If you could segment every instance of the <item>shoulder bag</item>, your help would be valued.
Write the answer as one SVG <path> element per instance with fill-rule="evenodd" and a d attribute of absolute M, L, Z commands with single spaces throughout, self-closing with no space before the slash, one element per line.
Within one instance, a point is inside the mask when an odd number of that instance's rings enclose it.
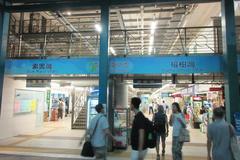
<path fill-rule="evenodd" d="M 93 136 L 94 135 L 98 125 L 98 123 L 102 116 L 100 117 L 98 118 L 100 119 L 98 119 L 92 134 L 90 135 L 90 139 L 86 141 L 85 142 L 82 149 L 81 154 L 81 156 L 86 157 L 94 157 L 94 152 L 91 142 L 91 140 Z"/>
<path fill-rule="evenodd" d="M 237 138 L 231 125 L 229 125 L 230 139 L 230 144 L 231 150 L 234 160 L 240 160 L 240 148 L 238 143 Z"/>
<path fill-rule="evenodd" d="M 188 128 L 187 130 L 186 127 L 180 118 L 178 118 L 178 121 L 181 123 L 182 127 L 180 130 L 179 137 L 179 142 L 190 142 L 190 136 Z"/>

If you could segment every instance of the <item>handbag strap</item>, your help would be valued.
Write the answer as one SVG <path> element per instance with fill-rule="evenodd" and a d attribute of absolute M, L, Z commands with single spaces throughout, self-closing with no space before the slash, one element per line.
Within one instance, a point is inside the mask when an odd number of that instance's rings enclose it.
<path fill-rule="evenodd" d="M 182 120 L 181 118 L 177 117 L 176 117 L 179 122 L 182 126 L 182 128 L 186 128 L 186 126 Z M 184 115 L 181 113 L 182 118 L 184 118 Z"/>
<path fill-rule="evenodd" d="M 97 121 L 94 129 L 92 134 L 90 134 L 90 139 L 92 139 L 93 135 L 94 135 L 98 125 L 98 123 L 101 118 L 102 117 L 104 116 L 100 116 Z"/>

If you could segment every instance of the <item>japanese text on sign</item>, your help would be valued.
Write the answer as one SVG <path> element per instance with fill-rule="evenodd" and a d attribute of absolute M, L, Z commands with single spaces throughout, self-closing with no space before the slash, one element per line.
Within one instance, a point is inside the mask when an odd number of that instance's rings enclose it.
<path fill-rule="evenodd" d="M 41 63 L 39 64 L 34 64 L 32 65 L 32 69 L 47 69 L 51 70 L 52 68 L 52 64 L 47 64 Z"/>
<path fill-rule="evenodd" d="M 195 68 L 196 64 L 195 66 L 195 62 L 191 61 L 174 61 L 176 62 L 171 62 L 171 67 L 176 68 Z"/>

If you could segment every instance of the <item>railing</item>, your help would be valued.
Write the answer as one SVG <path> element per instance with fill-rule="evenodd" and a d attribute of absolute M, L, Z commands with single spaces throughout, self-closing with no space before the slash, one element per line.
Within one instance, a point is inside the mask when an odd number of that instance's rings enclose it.
<path fill-rule="evenodd" d="M 153 34 L 151 30 L 144 29 L 124 30 L 110 30 L 110 47 L 109 54 L 120 56 L 123 55 L 151 55 L 174 54 L 176 55 L 181 54 L 190 54 L 205 53 L 222 54 L 222 38 L 221 27 L 217 26 L 211 27 L 199 27 L 177 28 L 157 28 Z M 17 32 L 9 32 L 8 54 L 9 58 L 24 58 L 57 57 L 91 56 L 98 55 L 99 53 L 99 40 L 100 36 L 99 33 L 92 29 L 89 31 L 72 32 L 61 29 L 61 32 L 57 32 L 60 30 L 51 30 L 55 27 L 50 27 L 50 30 L 45 32 L 33 32 L 29 33 L 23 32 L 21 35 Z M 237 37 L 237 50 L 240 51 L 240 39 Z M 236 26 L 236 31 L 237 35 L 240 35 L 240 26 Z"/>

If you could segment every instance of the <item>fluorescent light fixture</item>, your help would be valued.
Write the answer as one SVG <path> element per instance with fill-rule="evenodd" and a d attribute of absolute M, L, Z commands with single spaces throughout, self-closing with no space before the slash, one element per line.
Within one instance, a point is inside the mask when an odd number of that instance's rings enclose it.
<path fill-rule="evenodd" d="M 149 56 L 151 54 L 152 50 L 152 46 L 150 46 L 149 49 Z"/>
<path fill-rule="evenodd" d="M 111 53 L 115 56 L 117 55 L 115 49 L 114 51 L 113 47 L 108 48 L 110 49 Z"/>
<path fill-rule="evenodd" d="M 155 21 L 151 23 L 151 34 L 154 34 L 156 27 L 157 23 Z"/>
<path fill-rule="evenodd" d="M 102 28 L 100 24 L 95 24 L 95 28 L 97 32 L 98 30 L 99 34 L 102 30 Z"/>
<path fill-rule="evenodd" d="M 72 15 L 70 11 L 68 11 L 67 14 L 69 16 L 71 16 Z"/>
<path fill-rule="evenodd" d="M 154 36 L 151 35 L 150 37 L 150 41 L 149 43 L 152 47 L 154 40 Z"/>
<path fill-rule="evenodd" d="M 60 87 L 60 84 L 55 82 L 51 82 L 51 88 L 56 88 Z"/>

